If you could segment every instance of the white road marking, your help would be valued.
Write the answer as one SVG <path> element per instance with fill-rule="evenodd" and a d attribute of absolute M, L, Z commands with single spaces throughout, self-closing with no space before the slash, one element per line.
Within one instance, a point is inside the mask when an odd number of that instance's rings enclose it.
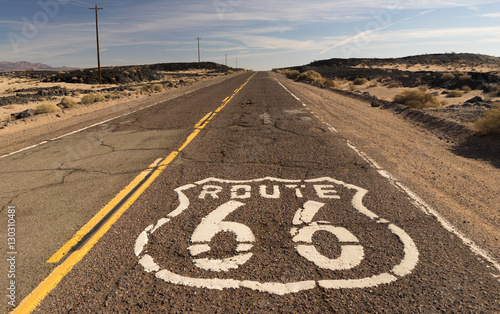
<path fill-rule="evenodd" d="M 238 252 L 242 252 L 243 250 L 250 251 L 254 245 L 249 245 L 249 242 L 255 242 L 255 238 L 252 231 L 248 226 L 235 222 L 223 221 L 227 216 L 246 204 L 236 201 L 230 201 L 221 205 L 204 218 L 194 231 L 191 238 L 191 242 L 195 244 L 188 248 L 193 257 L 210 250 L 209 243 L 215 235 L 221 232 L 231 232 L 236 235 L 236 241 L 240 243 L 246 242 L 246 246 L 239 246 Z M 236 256 L 220 259 L 199 258 L 193 260 L 196 266 L 202 269 L 219 272 L 237 268 L 247 262 L 253 255 L 252 253 L 243 253 Z"/>
<path fill-rule="evenodd" d="M 259 115 L 260 119 L 262 119 L 265 125 L 273 125 L 274 123 L 272 121 L 271 116 L 267 113 L 263 113 L 265 114 Z"/>
<path fill-rule="evenodd" d="M 135 247 L 135 252 L 146 272 L 156 272 L 156 277 L 171 283 L 194 287 L 211 289 L 246 288 L 281 295 L 310 289 L 320 286 L 326 288 L 367 288 L 391 282 L 410 273 L 417 266 L 419 253 L 411 238 L 402 230 L 368 210 L 361 201 L 368 190 L 327 177 L 308 180 L 283 180 L 269 177 L 255 180 L 228 180 L 209 178 L 175 189 L 179 198 L 179 206 L 165 219 L 160 219 L 156 226 L 151 225 L 138 236 Z M 218 184 L 232 185 L 224 189 L 226 197 L 242 188 L 245 194 L 251 193 L 251 184 L 260 183 L 264 181 L 278 182 L 289 188 L 306 188 L 306 184 L 311 184 L 310 188 L 317 193 L 317 197 L 335 203 L 337 198 L 331 198 L 338 188 L 352 189 L 356 192 L 351 202 L 354 209 L 376 223 L 386 224 L 390 232 L 398 237 L 404 248 L 404 257 L 399 264 L 393 267 L 393 274 L 385 273 L 364 278 L 337 280 L 309 280 L 284 283 L 270 282 L 262 283 L 257 281 L 245 280 L 202 278 L 195 278 L 179 275 L 160 267 L 145 249 L 149 236 L 161 226 L 171 223 L 170 219 L 179 215 L 189 208 L 189 199 L 184 192 L 192 188 L 199 187 L 203 194 L 204 186 L 214 187 Z M 345 270 L 358 266 L 364 258 L 363 248 L 357 237 L 344 227 L 334 227 L 330 222 L 313 221 L 317 212 L 323 207 L 324 203 L 310 200 L 304 203 L 303 208 L 298 209 L 293 218 L 292 241 L 296 243 L 295 248 L 299 254 L 310 261 L 318 267 L 333 270 Z M 225 221 L 227 216 L 246 204 L 232 200 L 221 205 L 205 217 L 195 229 L 191 237 L 191 245 L 188 249 L 194 258 L 210 250 L 209 241 L 220 232 L 231 232 L 235 234 L 238 245 L 237 252 L 243 252 L 233 257 L 219 259 L 197 258 L 192 261 L 197 267 L 210 271 L 228 271 L 235 269 L 248 262 L 252 256 L 251 250 L 256 239 L 248 226 L 235 222 Z M 343 244 L 340 257 L 331 259 L 319 253 L 312 243 L 313 233 L 323 230 L 332 234 Z"/>
<path fill-rule="evenodd" d="M 445 230 L 455 235 L 467 246 L 468 246 L 473 253 L 483 258 L 493 265 L 500 272 L 500 263 L 486 251 L 480 247 L 473 241 L 460 231 L 448 221 L 438 212 L 424 201 L 410 189 L 400 182 L 391 174 L 387 171 L 382 169 L 383 168 L 365 153 L 362 152 L 353 145 L 348 140 L 344 140 L 348 145 L 352 149 L 369 164 L 379 172 L 379 174 L 389 180 L 392 185 L 403 192 L 408 195 L 412 203 L 420 210 L 428 215 L 434 216 Z M 295 98 L 302 103 L 300 99 L 292 93 L 281 83 L 275 79 L 279 84 Z M 332 128 L 334 133 L 339 133 L 338 131 Z M 327 124 L 328 127 L 331 127 Z"/>

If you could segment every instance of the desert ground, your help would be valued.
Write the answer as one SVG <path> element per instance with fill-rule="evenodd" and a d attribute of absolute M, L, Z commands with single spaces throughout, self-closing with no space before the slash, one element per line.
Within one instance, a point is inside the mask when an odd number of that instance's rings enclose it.
<path fill-rule="evenodd" d="M 123 113 L 143 107 L 153 103 L 161 98 L 165 98 L 165 94 L 175 96 L 189 91 L 196 87 L 209 85 L 223 79 L 234 72 L 228 68 L 211 65 L 207 68 L 191 68 L 187 65 L 179 68 L 172 67 L 167 71 L 163 70 L 155 71 L 145 78 L 142 74 L 134 78 L 133 74 L 144 72 L 141 66 L 134 66 L 130 69 L 118 69 L 122 72 L 118 76 L 116 68 L 108 72 L 103 72 L 103 84 L 96 84 L 96 70 L 79 70 L 68 73 L 64 72 L 43 73 L 17 72 L 0 73 L 0 153 L 8 153 L 21 148 L 29 143 L 34 143 L 43 133 L 51 133 L 55 130 L 64 130 L 70 126 L 81 125 Z M 56 111 L 47 113 L 37 113 L 37 107 L 44 104 L 58 105 Z M 64 98 L 73 100 L 75 105 L 68 108 L 61 103 Z M 92 94 L 103 96 L 93 101 L 85 101 L 84 97 Z M 113 85 L 111 81 L 121 81 Z M 88 73 L 95 74 L 88 77 Z"/>

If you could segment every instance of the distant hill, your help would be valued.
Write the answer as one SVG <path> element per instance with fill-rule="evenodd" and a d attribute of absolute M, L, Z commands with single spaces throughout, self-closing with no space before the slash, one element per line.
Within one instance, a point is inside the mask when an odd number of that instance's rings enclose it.
<path fill-rule="evenodd" d="M 33 70 L 34 71 L 69 71 L 74 70 L 79 68 L 69 67 L 52 67 L 48 65 L 40 63 L 33 63 L 25 61 L 20 61 L 18 62 L 0 62 L 0 72 L 23 71 Z"/>
<path fill-rule="evenodd" d="M 431 65 L 465 64 L 474 65 L 484 65 L 489 64 L 496 65 L 500 64 L 500 58 L 486 55 L 466 53 L 449 53 L 445 54 L 433 54 L 419 55 L 400 58 L 357 58 L 345 59 L 335 58 L 326 60 L 314 61 L 307 66 L 319 67 L 330 66 L 356 66 L 360 65 L 371 66 L 379 66 L 389 64 L 402 64 L 406 65 L 410 64 Z"/>

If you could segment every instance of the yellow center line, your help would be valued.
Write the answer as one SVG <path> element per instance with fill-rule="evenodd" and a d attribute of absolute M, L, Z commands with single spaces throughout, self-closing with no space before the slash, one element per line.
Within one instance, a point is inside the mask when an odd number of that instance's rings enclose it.
<path fill-rule="evenodd" d="M 130 184 L 105 206 L 85 225 L 59 250 L 46 262 L 54 263 L 59 261 L 84 237 L 98 224 L 102 222 L 103 218 L 122 202 L 124 202 L 115 213 L 107 220 L 102 225 L 89 239 L 82 247 L 72 253 L 41 282 L 21 303 L 12 313 L 31 313 L 40 303 L 90 250 L 121 216 L 154 181 L 160 174 L 177 156 L 200 132 L 214 117 L 217 113 L 221 111 L 234 97 L 256 74 L 256 72 L 229 97 L 224 99 L 220 107 L 216 110 L 208 114 L 195 125 L 195 129 L 182 145 L 180 148 L 173 152 L 164 159 L 160 159 L 138 175 Z M 135 188 L 135 192 L 125 200 L 126 196 L 130 194 Z"/>

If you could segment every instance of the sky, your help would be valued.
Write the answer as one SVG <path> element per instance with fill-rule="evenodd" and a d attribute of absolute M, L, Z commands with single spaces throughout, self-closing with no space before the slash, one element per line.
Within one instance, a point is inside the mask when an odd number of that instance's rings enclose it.
<path fill-rule="evenodd" d="M 500 1 L 462 0 L 328 0 L 288 0 L 284 1 L 264 0 L 139 0 L 93 0 L 0 0 L 0 61 L 14 62 L 19 61 L 39 62 L 55 66 L 70 66 L 84 68 L 97 66 L 95 10 L 88 10 L 96 5 L 103 9 L 98 11 L 101 66 L 163 63 L 168 62 L 197 62 L 199 37 L 201 60 L 225 64 L 227 54 L 227 65 L 260 70 L 308 64 L 313 61 L 334 58 L 388 58 L 430 53 L 463 52 L 500 56 Z"/>

